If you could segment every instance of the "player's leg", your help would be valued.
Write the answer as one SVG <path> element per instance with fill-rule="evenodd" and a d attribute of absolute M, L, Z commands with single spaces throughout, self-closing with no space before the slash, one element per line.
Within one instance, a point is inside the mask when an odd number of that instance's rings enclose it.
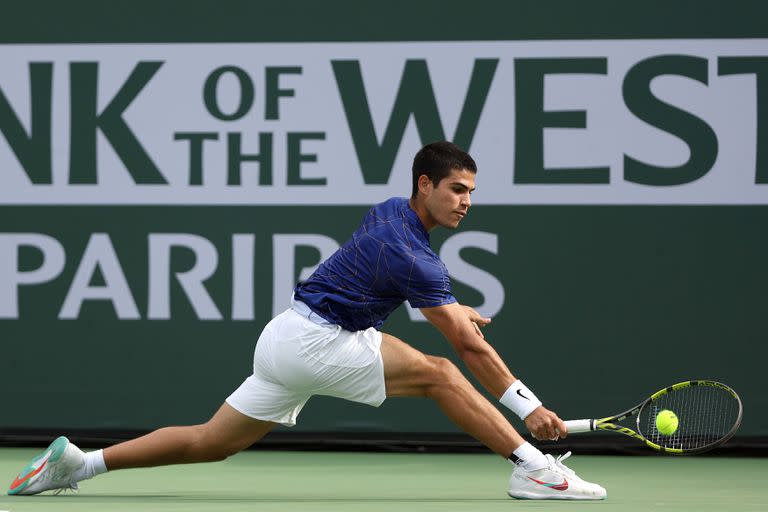
<path fill-rule="evenodd" d="M 524 441 L 499 410 L 483 397 L 463 375 L 454 364 L 444 358 L 426 355 L 393 336 L 382 333 L 381 352 L 384 364 L 384 374 L 387 397 L 425 396 L 434 400 L 445 414 L 460 428 L 505 458 L 510 456 Z"/>
<path fill-rule="evenodd" d="M 206 423 L 198 425 L 162 428 L 144 436 L 112 446 L 104 450 L 104 460 L 108 470 L 190 463 L 218 461 L 246 449 L 267 434 L 276 424 L 272 422 L 258 420 L 242 414 L 225 402 L 214 416 Z"/>
<path fill-rule="evenodd" d="M 260 439 L 278 423 L 294 425 L 296 417 L 309 397 L 306 393 L 295 391 L 276 384 L 264 371 L 269 371 L 273 351 L 280 340 L 275 336 L 282 314 L 266 326 L 257 344 L 254 360 L 254 374 L 248 377 L 209 421 L 201 425 L 163 428 L 137 439 L 85 454 L 65 437 L 58 438 L 43 452 L 29 463 L 11 484 L 9 494 L 28 495 L 54 489 L 77 488 L 77 482 L 91 478 L 108 470 L 221 460 L 246 448 Z"/>
<path fill-rule="evenodd" d="M 78 489 L 77 483 L 108 470 L 221 460 L 248 447 L 266 434 L 275 424 L 271 422 L 256 420 L 244 415 L 225 403 L 209 422 L 201 425 L 163 428 L 136 439 L 115 445 L 102 451 L 84 453 L 65 437 L 59 437 L 44 451 L 32 460 L 13 481 L 7 492 L 12 495 L 33 495 L 47 490 L 62 489 Z"/>
<path fill-rule="evenodd" d="M 304 325 L 296 320 L 301 318 L 287 311 L 275 318 L 264 327 L 255 348 L 253 373 L 232 393 L 214 416 L 205 424 L 186 427 L 169 427 L 158 430 L 140 438 L 113 446 L 104 451 L 104 459 L 108 470 L 222 460 L 248 447 L 259 440 L 278 424 L 293 425 L 299 413 L 309 397 L 309 392 L 295 389 L 302 386 L 286 386 L 287 379 L 277 377 L 279 373 L 286 372 L 292 376 L 301 372 L 302 367 L 295 362 L 299 341 L 305 333 Z"/>
<path fill-rule="evenodd" d="M 537 499 L 566 499 L 587 500 L 604 499 L 607 495 L 605 489 L 580 478 L 562 463 L 568 455 L 555 459 L 550 455 L 545 456 L 524 441 L 502 414 L 475 389 L 451 362 L 443 358 L 426 355 L 391 335 L 383 334 L 381 348 L 387 397 L 404 396 L 424 396 L 433 399 L 450 419 L 466 432 L 482 442 L 495 452 L 505 457 L 521 451 L 538 453 L 538 460 L 530 459 L 533 464 L 517 464 L 510 479 L 508 494 L 514 498 Z"/>

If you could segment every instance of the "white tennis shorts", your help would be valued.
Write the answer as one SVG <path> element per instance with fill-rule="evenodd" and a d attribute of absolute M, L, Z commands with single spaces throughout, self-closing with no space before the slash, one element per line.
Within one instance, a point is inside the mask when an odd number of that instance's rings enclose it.
<path fill-rule="evenodd" d="M 251 418 L 293 426 L 300 411 L 312 395 L 323 395 L 337 397 L 378 407 L 386 399 L 383 364 L 380 348 L 382 337 L 380 332 L 372 328 L 355 332 L 347 331 L 336 325 L 319 325 L 292 309 L 288 309 L 266 325 L 257 342 L 254 354 L 254 373 L 246 379 L 240 387 L 226 399 L 227 404 Z"/>

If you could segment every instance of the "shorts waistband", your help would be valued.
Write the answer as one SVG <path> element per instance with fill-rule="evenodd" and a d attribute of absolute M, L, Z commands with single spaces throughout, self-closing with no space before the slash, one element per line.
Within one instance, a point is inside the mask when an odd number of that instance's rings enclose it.
<path fill-rule="evenodd" d="M 310 309 L 308 305 L 292 297 L 291 304 L 291 308 L 292 310 L 316 324 L 322 326 L 336 326 Z"/>

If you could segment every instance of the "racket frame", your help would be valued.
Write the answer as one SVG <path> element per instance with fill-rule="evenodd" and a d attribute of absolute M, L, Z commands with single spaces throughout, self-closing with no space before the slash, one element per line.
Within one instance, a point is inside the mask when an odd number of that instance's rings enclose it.
<path fill-rule="evenodd" d="M 609 417 L 583 420 L 574 420 L 566 422 L 569 427 L 569 434 L 574 426 L 573 433 L 588 431 L 605 430 L 620 433 L 639 440 L 651 448 L 660 452 L 677 455 L 701 453 L 712 449 L 723 444 L 733 436 L 741 424 L 743 413 L 743 406 L 740 398 L 734 390 L 725 384 L 716 381 L 699 379 L 680 382 L 664 388 L 653 394 L 635 406 L 621 413 Z M 646 407 L 666 394 L 692 386 L 708 386 L 720 388 L 731 394 L 738 404 L 738 413 L 737 418 L 730 430 L 717 440 L 707 445 L 692 449 L 685 449 L 664 447 L 647 439 L 641 432 L 640 425 L 640 414 Z M 636 431 L 616 423 L 636 415 Z"/>

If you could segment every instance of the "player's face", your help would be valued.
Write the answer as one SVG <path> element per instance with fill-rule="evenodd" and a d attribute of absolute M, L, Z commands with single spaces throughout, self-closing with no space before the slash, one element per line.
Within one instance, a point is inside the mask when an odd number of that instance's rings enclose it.
<path fill-rule="evenodd" d="M 462 170 L 453 170 L 449 176 L 441 180 L 436 187 L 432 187 L 426 198 L 425 204 L 427 212 L 436 225 L 451 229 L 456 228 L 467 213 L 471 203 L 470 194 L 475 188 L 475 173 L 462 168 Z"/>

